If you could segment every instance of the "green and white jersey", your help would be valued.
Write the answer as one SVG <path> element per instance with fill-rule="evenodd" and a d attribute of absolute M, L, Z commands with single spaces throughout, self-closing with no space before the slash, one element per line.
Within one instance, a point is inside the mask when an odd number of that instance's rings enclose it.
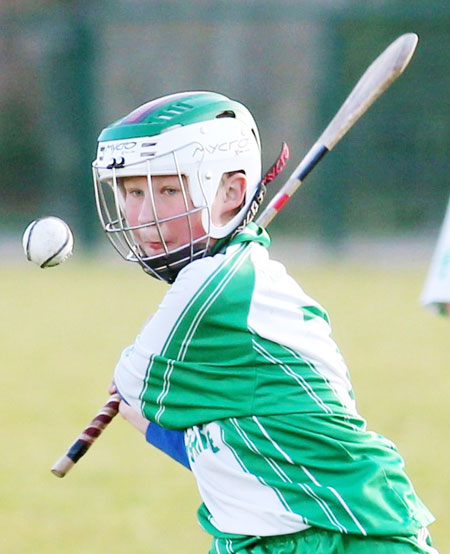
<path fill-rule="evenodd" d="M 133 345 L 123 352 L 115 372 L 115 384 L 126 400 L 149 419 L 168 429 L 183 429 L 189 460 L 204 503 L 198 513 L 203 527 L 228 545 L 230 553 L 232 542 L 244 540 L 244 536 L 266 536 L 298 532 L 310 526 L 359 535 L 412 535 L 434 519 L 417 497 L 403 469 L 403 461 L 390 441 L 367 430 L 365 422 L 357 412 L 346 365 L 333 339 L 327 314 L 288 274 L 282 264 L 270 260 L 267 251 L 269 236 L 254 224 L 250 225 L 223 250 L 214 255 L 191 263 L 182 270 L 153 317 L 145 326 Z"/>

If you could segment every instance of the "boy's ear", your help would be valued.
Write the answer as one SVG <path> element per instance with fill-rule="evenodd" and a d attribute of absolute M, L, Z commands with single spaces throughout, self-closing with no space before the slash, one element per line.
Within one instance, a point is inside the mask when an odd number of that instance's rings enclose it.
<path fill-rule="evenodd" d="M 246 193 L 247 183 L 246 175 L 240 171 L 226 176 L 219 187 L 217 193 L 215 200 L 212 207 L 212 218 L 215 225 L 221 226 L 230 221 L 239 210 L 244 202 Z"/>
<path fill-rule="evenodd" d="M 232 209 L 238 210 L 244 202 L 247 185 L 246 174 L 239 172 L 231 174 L 227 177 L 224 183 L 224 202 Z"/>

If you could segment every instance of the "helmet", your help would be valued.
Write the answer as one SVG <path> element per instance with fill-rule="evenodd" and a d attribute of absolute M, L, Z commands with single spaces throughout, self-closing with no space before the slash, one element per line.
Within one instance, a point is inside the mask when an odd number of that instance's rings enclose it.
<path fill-rule="evenodd" d="M 207 255 L 210 251 L 210 240 L 228 237 L 248 216 L 249 210 L 254 211 L 254 198 L 258 195 L 261 179 L 261 148 L 258 130 L 253 117 L 245 106 L 218 93 L 202 91 L 177 93 L 150 101 L 104 129 L 98 139 L 97 157 L 93 163 L 94 183 L 97 208 L 102 225 L 114 247 L 127 260 L 139 263 L 148 274 L 171 283 L 182 268 L 194 259 Z M 165 220 L 153 213 L 153 220 L 140 226 L 130 225 L 126 218 L 123 185 L 125 177 L 146 177 L 152 199 L 152 178 L 169 175 L 177 176 L 183 191 L 185 209 L 175 217 L 187 219 L 191 230 L 190 217 L 200 211 L 203 236 L 195 237 L 192 233 L 186 243 L 172 250 L 166 244 L 162 227 Z M 224 173 L 245 172 L 247 186 L 243 203 L 230 220 L 220 226 L 212 222 L 211 209 Z M 165 252 L 152 256 L 145 253 L 136 239 L 136 232 L 144 226 L 154 226 L 158 231 Z"/>

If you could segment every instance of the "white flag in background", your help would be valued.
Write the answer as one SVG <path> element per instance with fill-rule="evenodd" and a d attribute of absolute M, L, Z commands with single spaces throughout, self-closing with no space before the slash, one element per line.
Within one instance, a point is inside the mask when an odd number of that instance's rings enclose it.
<path fill-rule="evenodd" d="M 427 307 L 442 314 L 450 315 L 450 202 L 449 202 L 444 220 L 433 256 L 428 274 L 421 297 L 421 303 Z"/>

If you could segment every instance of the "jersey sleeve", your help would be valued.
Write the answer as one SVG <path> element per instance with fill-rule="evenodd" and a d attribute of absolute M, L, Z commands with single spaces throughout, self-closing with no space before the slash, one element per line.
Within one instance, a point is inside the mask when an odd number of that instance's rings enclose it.
<path fill-rule="evenodd" d="M 184 435 L 184 431 L 169 430 L 165 429 L 154 423 L 149 423 L 145 432 L 146 441 L 153 446 L 154 446 L 190 470 L 190 466 L 185 446 Z M 116 389 L 123 401 L 128 404 L 127 400 L 122 395 L 116 386 Z"/>
<path fill-rule="evenodd" d="M 232 415 L 242 415 L 252 408 L 248 398 L 254 387 L 255 374 L 254 369 L 252 339 L 247 327 L 248 313 L 252 295 L 254 278 L 249 246 L 241 244 L 223 254 L 219 254 L 191 263 L 181 272 L 152 318 L 145 326 L 133 345 L 124 351 L 116 367 L 114 379 L 118 388 L 127 401 L 148 419 L 166 428 L 183 430 L 190 426 Z"/>
<path fill-rule="evenodd" d="M 168 430 L 161 427 L 155 423 L 150 423 L 147 428 L 145 435 L 147 442 L 151 444 L 190 470 L 190 465 L 186 451 L 184 439 L 184 432 L 177 430 Z"/>

